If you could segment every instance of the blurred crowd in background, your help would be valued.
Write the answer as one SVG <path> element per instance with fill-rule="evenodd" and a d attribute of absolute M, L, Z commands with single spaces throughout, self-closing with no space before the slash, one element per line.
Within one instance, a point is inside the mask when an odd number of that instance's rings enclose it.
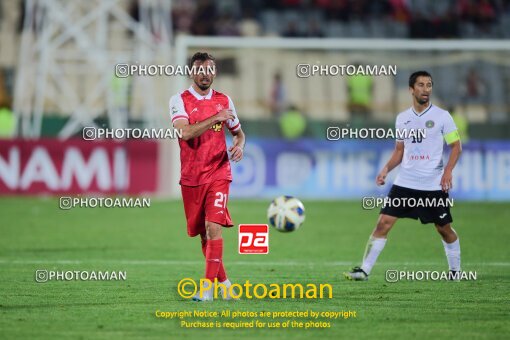
<path fill-rule="evenodd" d="M 242 36 L 273 35 L 289 37 L 374 37 L 397 38 L 478 38 L 482 37 L 501 38 L 510 38 L 510 0 L 380 0 L 376 1 L 362 0 L 247 0 L 243 1 L 227 0 L 174 0 L 172 18 L 174 31 L 196 35 Z M 132 13 L 136 13 L 136 1 L 133 6 Z"/>
<path fill-rule="evenodd" d="M 174 33 L 209 36 L 265 36 L 272 35 L 288 37 L 373 37 L 398 38 L 510 38 L 510 0 L 333 0 L 173 0 L 171 17 Z M 139 18 L 139 1 L 132 0 L 129 11 L 133 18 Z M 20 1 L 20 9 L 17 24 L 18 33 L 22 29 L 24 16 L 24 1 Z M 4 17 L 9 15 L 0 7 L 0 25 Z"/>
<path fill-rule="evenodd" d="M 382 0 L 378 1 L 356 0 L 173 0 L 170 16 L 161 19 L 170 24 L 173 36 L 180 34 L 202 36 L 240 36 L 244 37 L 275 36 L 294 38 L 330 38 L 477 39 L 510 39 L 510 0 Z M 471 105 L 468 110 L 480 110 L 480 114 L 471 115 L 481 122 L 509 122 L 508 98 L 505 94 L 510 87 L 510 67 L 501 68 L 501 60 L 480 62 L 471 60 L 466 62 L 452 59 L 444 64 L 437 64 L 429 69 L 434 75 L 438 74 L 437 97 L 454 112 L 457 105 Z M 269 115 L 262 118 L 278 119 L 282 123 L 281 134 L 289 138 L 297 138 L 306 133 L 306 119 L 330 119 L 312 112 L 313 104 L 306 105 L 295 100 L 297 93 L 301 92 L 288 74 L 276 70 L 268 75 L 258 102 L 263 102 L 264 110 Z M 12 109 L 17 57 L 4 58 L 4 52 L 17 53 L 26 13 L 24 0 L 8 2 L 0 1 L 0 74 L 0 135 L 14 126 Z M 352 76 L 345 79 L 345 93 L 344 105 L 350 116 L 350 122 L 373 120 L 375 88 L 373 76 Z M 140 20 L 140 7 L 150 2 L 124 0 L 126 11 L 136 22 Z M 394 91 L 401 89 L 407 90 L 408 69 L 394 79 Z M 33 31 L 36 36 L 47 15 L 44 11 L 33 22 Z M 260 121 L 257 111 L 244 109 L 244 113 Z M 390 124 L 396 107 L 384 107 L 393 114 L 383 119 Z M 467 118 L 459 114 L 459 125 L 467 125 Z M 154 37 L 163 39 L 154 24 L 152 33 Z M 263 125 L 259 130 L 266 134 L 268 125 Z M 231 77 L 239 76 L 232 72 Z"/>

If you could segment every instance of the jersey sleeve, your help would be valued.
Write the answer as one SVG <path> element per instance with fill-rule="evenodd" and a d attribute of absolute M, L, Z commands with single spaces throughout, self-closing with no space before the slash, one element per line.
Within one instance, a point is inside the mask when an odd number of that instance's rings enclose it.
<path fill-rule="evenodd" d="M 172 123 L 173 123 L 177 120 L 181 119 L 185 119 L 189 120 L 189 117 L 184 108 L 184 104 L 182 98 L 179 94 L 172 96 L 169 103 L 170 113 Z"/>
<path fill-rule="evenodd" d="M 453 119 L 450 114 L 446 111 L 445 117 L 442 128 L 442 134 L 447 144 L 451 144 L 461 139 L 459 135 L 458 130 Z"/>
<path fill-rule="evenodd" d="M 395 124 L 395 140 L 398 142 L 404 142 L 404 139 L 400 137 L 404 136 L 403 135 L 396 132 L 399 131 L 403 131 L 404 129 L 403 119 L 399 116 L 398 115 Z"/>
<path fill-rule="evenodd" d="M 228 129 L 232 132 L 234 132 L 240 129 L 241 127 L 240 121 L 239 121 L 235 107 L 230 97 L 228 96 L 227 95 L 228 99 L 229 106 L 228 108 L 233 111 L 232 112 L 235 117 L 234 119 L 227 120 L 226 122 Z"/>

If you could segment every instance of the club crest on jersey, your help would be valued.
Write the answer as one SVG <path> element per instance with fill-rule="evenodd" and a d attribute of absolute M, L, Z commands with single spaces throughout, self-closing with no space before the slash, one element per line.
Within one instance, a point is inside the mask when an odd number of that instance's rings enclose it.
<path fill-rule="evenodd" d="M 427 122 L 426 120 L 425 126 L 428 128 L 433 128 L 435 124 L 434 121 L 430 120 L 428 120 Z"/>
<path fill-rule="evenodd" d="M 223 110 L 223 106 L 220 104 L 216 104 L 216 109 L 219 111 Z"/>
<path fill-rule="evenodd" d="M 218 132 L 222 130 L 222 124 L 221 122 L 219 123 L 214 124 L 211 128 L 213 131 Z"/>

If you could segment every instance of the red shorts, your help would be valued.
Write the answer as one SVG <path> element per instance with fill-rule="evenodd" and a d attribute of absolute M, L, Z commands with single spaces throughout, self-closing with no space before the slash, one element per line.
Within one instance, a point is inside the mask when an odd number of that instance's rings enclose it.
<path fill-rule="evenodd" d="M 232 227 L 233 224 L 227 208 L 229 190 L 230 182 L 226 180 L 220 180 L 197 186 L 187 186 L 181 185 L 181 189 L 187 223 L 188 236 L 193 237 L 205 233 L 205 221 L 213 222 L 221 225 L 225 227 Z"/>

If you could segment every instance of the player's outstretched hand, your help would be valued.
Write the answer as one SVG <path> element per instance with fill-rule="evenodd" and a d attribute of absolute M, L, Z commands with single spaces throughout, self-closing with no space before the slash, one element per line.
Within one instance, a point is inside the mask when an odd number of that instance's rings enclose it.
<path fill-rule="evenodd" d="M 448 192 L 452 187 L 452 173 L 449 171 L 445 171 L 441 179 L 441 185 L 442 189 L 444 192 Z"/>
<path fill-rule="evenodd" d="M 235 119 L 235 117 L 232 110 L 228 109 L 223 109 L 217 113 L 217 116 L 218 122 L 223 122 L 230 119 Z"/>
<path fill-rule="evenodd" d="M 376 179 L 376 183 L 379 187 L 380 186 L 385 184 L 385 179 L 387 175 L 387 173 L 386 169 L 384 169 L 377 175 Z"/>
<path fill-rule="evenodd" d="M 231 153 L 230 159 L 234 161 L 235 162 L 239 162 L 243 157 L 243 150 L 241 147 L 237 146 L 232 146 L 229 148 L 229 152 Z"/>

